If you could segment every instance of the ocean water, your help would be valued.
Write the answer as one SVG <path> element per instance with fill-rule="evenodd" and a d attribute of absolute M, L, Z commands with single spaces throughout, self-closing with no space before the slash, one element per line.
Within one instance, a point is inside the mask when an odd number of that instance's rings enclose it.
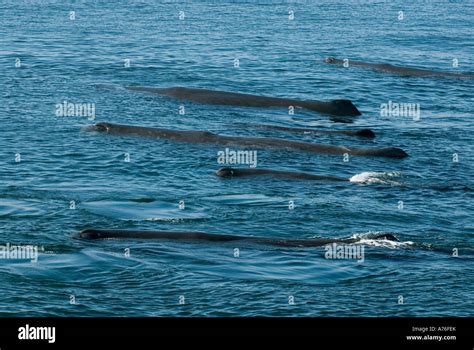
<path fill-rule="evenodd" d="M 0 259 L 0 316 L 472 316 L 474 305 L 474 212 L 473 81 L 469 79 L 400 76 L 356 67 L 343 68 L 321 62 L 327 56 L 448 71 L 474 72 L 474 3 L 470 1 L 356 1 L 268 2 L 44 1 L 0 1 L 0 244 L 39 246 L 38 260 Z M 80 132 L 83 127 L 99 121 L 187 130 L 206 130 L 225 135 L 265 136 L 360 147 L 401 146 L 410 156 L 404 159 L 354 157 L 345 162 L 342 157 L 274 149 L 258 150 L 258 167 L 353 178 L 359 182 L 337 183 L 260 177 L 225 180 L 212 175 L 219 167 L 216 154 L 223 147 Z M 325 258 L 326 248 L 290 248 L 241 243 L 183 242 L 130 240 L 82 241 L 71 236 L 85 228 L 188 230 L 256 236 L 292 238 L 330 237 L 345 238 L 358 235 L 365 260 Z M 164 87 L 185 86 L 305 99 L 351 99 L 363 114 L 349 124 L 335 122 L 326 116 L 298 109 L 290 116 L 288 110 L 201 105 L 124 89 L 131 85 Z M 373 141 L 338 135 L 303 135 L 254 127 L 258 124 L 335 129 L 371 128 L 378 135 Z M 420 120 L 407 116 L 380 116 L 380 105 L 388 102 L 420 104 Z M 95 121 L 83 116 L 56 116 L 56 105 L 65 102 L 95 104 Z M 377 233 L 393 233 L 401 242 L 393 243 L 370 239 Z"/>

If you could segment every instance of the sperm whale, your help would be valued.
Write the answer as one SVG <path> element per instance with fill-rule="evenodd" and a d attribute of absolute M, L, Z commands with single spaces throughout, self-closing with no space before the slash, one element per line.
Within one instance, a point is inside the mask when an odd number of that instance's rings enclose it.
<path fill-rule="evenodd" d="M 474 79 L 474 75 L 470 74 L 463 73 L 445 72 L 417 68 L 396 66 L 389 64 L 382 64 L 370 63 L 358 61 L 347 60 L 343 60 L 332 57 L 324 58 L 324 62 L 331 64 L 337 64 L 341 65 L 346 63 L 350 66 L 356 66 L 365 67 L 373 69 L 397 74 L 409 76 L 425 77 L 426 76 L 441 76 L 461 78 L 465 78 Z"/>
<path fill-rule="evenodd" d="M 229 136 L 223 136 L 204 131 L 179 131 L 167 129 L 124 125 L 101 122 L 85 128 L 84 131 L 95 131 L 118 135 L 131 135 L 169 139 L 183 142 L 240 146 L 247 147 L 256 147 L 269 148 L 273 147 L 317 153 L 336 155 L 370 156 L 396 158 L 403 158 L 409 156 L 406 152 L 399 148 L 394 147 L 374 148 L 359 148 L 297 141 L 293 141 L 276 138 L 251 137 Z"/>
<path fill-rule="evenodd" d="M 187 231 L 151 231 L 129 230 L 115 230 L 93 229 L 87 229 L 78 233 L 75 237 L 79 238 L 92 240 L 105 239 L 146 239 L 196 241 L 225 242 L 245 241 L 254 243 L 288 247 L 316 247 L 334 243 L 349 244 L 358 242 L 361 238 L 348 238 L 344 239 L 324 238 L 300 239 L 273 238 L 250 236 L 243 236 L 224 234 L 214 234 L 201 232 Z M 383 233 L 372 239 L 398 241 L 396 237 L 391 234 Z"/>
<path fill-rule="evenodd" d="M 226 178 L 237 177 L 257 176 L 264 175 L 275 176 L 273 177 L 291 178 L 308 180 L 325 181 L 330 181 L 349 182 L 350 179 L 343 178 L 335 176 L 323 175 L 315 175 L 306 173 L 296 172 L 280 171 L 268 169 L 242 168 L 237 168 L 225 167 L 217 170 L 215 174 L 220 177 Z"/>
<path fill-rule="evenodd" d="M 327 101 L 322 101 L 310 100 L 306 101 L 293 99 L 262 96 L 247 94 L 213 90 L 181 87 L 161 88 L 130 86 L 126 88 L 133 91 L 146 92 L 169 96 L 181 100 L 187 100 L 204 104 L 221 105 L 229 105 L 251 107 L 299 107 L 325 114 L 337 116 L 357 116 L 362 115 L 350 100 L 342 99 Z"/>

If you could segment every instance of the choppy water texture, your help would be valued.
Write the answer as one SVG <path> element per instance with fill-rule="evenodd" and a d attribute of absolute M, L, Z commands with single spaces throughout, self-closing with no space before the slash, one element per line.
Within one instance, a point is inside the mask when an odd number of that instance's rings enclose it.
<path fill-rule="evenodd" d="M 472 316 L 474 268 L 473 176 L 473 80 L 442 78 L 411 78 L 363 69 L 338 67 L 321 62 L 327 56 L 450 71 L 474 72 L 473 51 L 473 1 L 329 1 L 286 3 L 160 3 L 153 1 L 5 1 L 0 4 L 0 174 L 0 243 L 39 245 L 42 249 L 37 264 L 26 260 L 0 260 L 0 314 L 15 316 L 260 316 Z M 94 123 L 83 117 L 56 117 L 55 105 L 64 101 L 96 104 L 96 121 L 208 131 L 229 135 L 269 136 L 362 147 L 398 146 L 411 155 L 403 160 L 359 157 L 344 163 L 342 157 L 281 150 L 258 150 L 258 167 L 342 176 L 360 181 L 344 183 L 316 182 L 264 177 L 225 180 L 215 176 L 219 146 L 199 145 L 80 132 L 81 127 Z M 325 259 L 325 248 L 300 249 L 229 243 L 126 241 L 82 241 L 71 238 L 72 233 L 88 228 L 183 230 L 293 238 L 362 236 L 365 249 L 365 261 Z M 179 114 L 180 101 L 124 90 L 128 85 L 199 87 L 304 99 L 351 98 L 363 114 L 351 124 L 334 123 L 327 118 L 298 108 L 293 116 L 284 109 L 239 108 L 185 103 L 185 115 Z M 337 129 L 370 127 L 379 136 L 372 141 L 339 135 L 302 135 L 252 127 L 252 123 Z M 380 105 L 389 101 L 421 104 L 421 119 L 379 116 Z M 370 240 L 372 232 L 391 232 L 405 243 L 390 245 Z M 289 210 L 289 201 L 293 200 L 296 208 Z M 451 67 L 456 57 L 460 67 Z M 456 247 L 460 256 L 451 256 Z M 22 67 L 14 67 L 18 57 Z M 129 152 L 130 162 L 123 161 Z"/>

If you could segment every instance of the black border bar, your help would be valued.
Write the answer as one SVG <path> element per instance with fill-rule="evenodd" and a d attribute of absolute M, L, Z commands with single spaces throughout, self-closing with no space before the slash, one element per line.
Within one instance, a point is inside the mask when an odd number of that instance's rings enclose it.
<path fill-rule="evenodd" d="M 258 317 L 252 318 L 85 318 L 0 318 L 0 350 L 15 349 L 31 346 L 45 348 L 57 347 L 62 348 L 66 345 L 93 345 L 97 342 L 104 341 L 111 345 L 123 345 L 130 341 L 153 341 L 153 338 L 193 336 L 269 336 L 273 337 L 290 336 L 311 336 L 332 344 L 358 342 L 380 344 L 381 340 L 388 344 L 399 344 L 409 347 L 447 348 L 452 349 L 461 348 L 474 349 L 474 318 L 262 318 Z M 18 340 L 19 328 L 27 325 L 37 327 L 55 327 L 55 343 L 50 343 L 46 340 Z M 456 336 L 456 340 L 435 340 L 429 339 L 407 340 L 407 336 Z"/>

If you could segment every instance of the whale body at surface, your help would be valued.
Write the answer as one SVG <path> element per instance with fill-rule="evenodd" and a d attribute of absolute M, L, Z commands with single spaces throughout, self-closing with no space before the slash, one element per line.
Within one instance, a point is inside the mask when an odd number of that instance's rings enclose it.
<path fill-rule="evenodd" d="M 246 107 L 299 107 L 325 114 L 336 116 L 358 116 L 362 114 L 350 100 L 344 99 L 339 99 L 328 101 L 304 100 L 263 96 L 248 94 L 214 90 L 181 87 L 161 88 L 131 86 L 126 88 L 133 91 L 146 92 L 172 97 L 181 100 L 186 100 L 204 104 L 241 106 Z"/>
<path fill-rule="evenodd" d="M 427 77 L 446 77 L 461 78 L 474 79 L 474 75 L 470 74 L 462 73 L 449 72 L 435 71 L 427 69 L 408 67 L 397 66 L 389 64 L 385 64 L 371 63 L 359 61 L 347 60 L 349 59 L 343 60 L 332 57 L 324 58 L 324 63 L 343 65 L 347 65 L 347 67 L 354 66 L 364 67 L 386 72 L 408 76 Z"/>
<path fill-rule="evenodd" d="M 243 236 L 224 234 L 215 234 L 191 231 L 151 231 L 127 230 L 85 229 L 77 234 L 76 238 L 93 240 L 108 239 L 146 239 L 169 240 L 197 241 L 220 242 L 225 242 L 244 241 L 261 244 L 290 247 L 318 247 L 334 243 L 349 244 L 358 242 L 361 238 L 348 238 L 344 239 L 328 238 L 295 239 L 277 238 L 249 236 Z M 372 239 L 381 239 L 397 241 L 396 237 L 391 234 L 380 234 Z"/>
<path fill-rule="evenodd" d="M 323 144 L 309 142 L 295 141 L 277 138 L 230 136 L 219 135 L 206 131 L 182 131 L 166 129 L 116 124 L 101 122 L 85 128 L 86 131 L 95 131 L 118 135 L 131 135 L 157 138 L 170 139 L 183 142 L 241 146 L 246 147 L 273 148 L 280 148 L 326 154 L 339 155 L 368 156 L 396 158 L 403 158 L 409 156 L 406 152 L 399 148 L 395 147 L 369 148 L 361 148 Z"/>

